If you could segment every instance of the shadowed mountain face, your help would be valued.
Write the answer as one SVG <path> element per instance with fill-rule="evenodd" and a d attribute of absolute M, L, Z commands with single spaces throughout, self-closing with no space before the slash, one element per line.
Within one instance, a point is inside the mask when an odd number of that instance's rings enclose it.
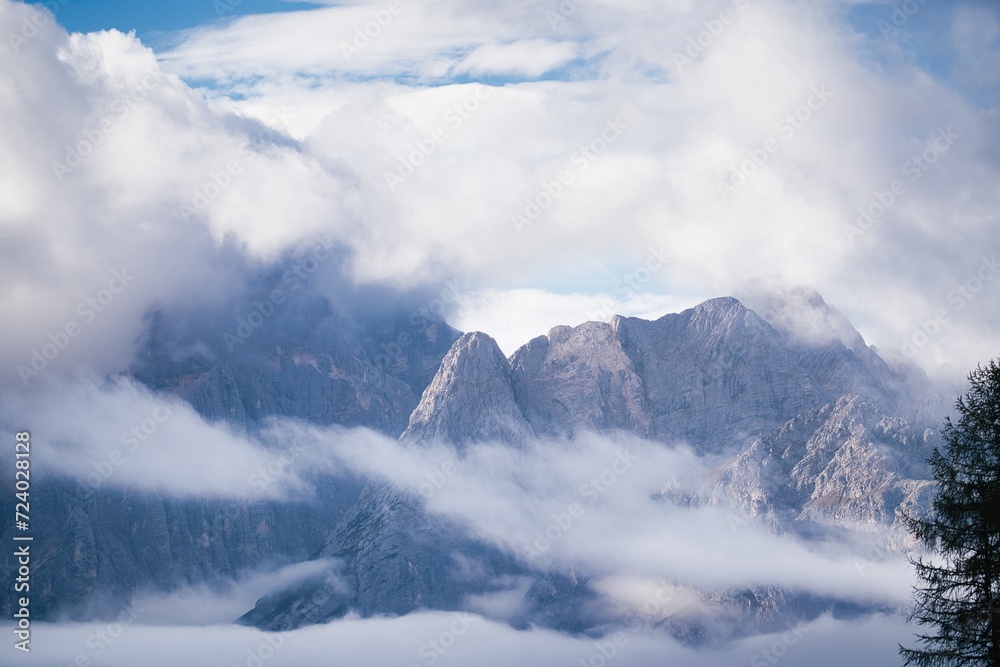
<path fill-rule="evenodd" d="M 152 389 L 183 397 L 208 421 L 224 421 L 247 433 L 255 433 L 269 417 L 290 417 L 321 425 L 365 426 L 397 438 L 458 333 L 442 321 L 408 314 L 359 322 L 341 313 L 325 298 L 302 292 L 266 317 L 250 317 L 251 307 L 239 314 L 155 313 L 150 316 L 145 339 L 129 373 Z M 357 501 L 365 481 L 342 475 L 315 479 L 315 498 L 290 502 L 214 498 L 209 488 L 205 499 L 177 499 L 155 493 L 116 489 L 107 484 L 91 492 L 77 481 L 55 480 L 33 486 L 33 496 L 45 512 L 36 515 L 46 531 L 34 541 L 40 557 L 32 574 L 38 584 L 32 609 L 41 619 L 62 613 L 85 619 L 89 600 L 96 595 L 112 604 L 122 603 L 139 588 L 164 590 L 265 567 L 305 560 L 319 549 L 344 512 Z M 12 595 L 0 596 L 0 611 L 12 610 L 16 602 Z M 0 560 L 5 568 L 14 562 L 7 553 Z"/>
<path fill-rule="evenodd" d="M 409 315 L 359 323 L 342 314 L 321 296 L 304 294 L 266 318 L 257 309 L 226 319 L 204 319 L 193 325 L 189 319 L 173 320 L 159 312 L 151 316 L 148 336 L 129 372 L 149 387 L 181 395 L 209 420 L 224 420 L 250 430 L 269 416 L 293 417 L 321 425 L 366 426 L 396 437 L 402 432 L 425 387 L 431 380 L 459 333 L 443 322 Z"/>
<path fill-rule="evenodd" d="M 813 327 L 806 340 L 773 301 L 769 312 L 776 326 L 732 298 L 719 298 L 655 321 L 616 317 L 609 323 L 590 322 L 576 327 L 558 327 L 518 349 L 507 361 L 485 333 L 466 334 L 453 345 L 411 416 L 403 441 L 413 446 L 430 441 L 449 442 L 461 450 L 468 441 L 489 440 L 520 448 L 532 437 L 568 437 L 583 431 L 627 432 L 668 444 L 683 440 L 698 451 L 732 458 L 701 493 L 682 499 L 686 504 L 722 504 L 779 532 L 836 529 L 874 531 L 892 525 L 900 507 L 922 507 L 930 484 L 922 464 L 934 435 L 896 415 L 917 404 L 902 381 L 863 341 L 845 320 L 816 295 L 807 297 Z M 465 595 L 485 592 L 500 575 L 531 577 L 521 620 L 579 633 L 609 620 L 593 612 L 598 595 L 588 581 L 567 573 L 535 572 L 489 545 L 469 539 L 458 526 L 427 513 L 420 498 L 370 486 L 316 556 L 335 558 L 339 576 L 305 583 L 264 599 L 240 621 L 270 629 L 288 629 L 355 610 L 365 614 L 408 612 L 419 608 L 460 609 Z M 865 611 L 839 602 L 767 587 L 701 592 L 702 613 L 672 616 L 664 626 L 692 645 L 733 636 L 732 626 L 769 630 L 834 609 L 849 614 Z M 460 555 L 465 567 L 445 567 Z"/>
<path fill-rule="evenodd" d="M 269 417 L 289 417 L 317 425 L 364 426 L 418 448 L 435 443 L 453 446 L 462 457 L 474 443 L 489 442 L 524 452 L 586 432 L 625 433 L 668 445 L 685 442 L 697 452 L 727 461 L 701 490 L 678 500 L 688 506 L 723 505 L 778 532 L 829 529 L 873 532 L 892 525 L 900 508 L 922 508 L 929 486 L 921 462 L 934 437 L 915 416 L 919 400 L 838 312 L 813 293 L 755 295 L 760 312 L 733 298 L 719 298 L 654 321 L 626 318 L 553 329 L 505 357 L 491 337 L 479 332 L 461 335 L 441 321 L 408 315 L 353 320 L 321 297 L 303 294 L 269 315 L 250 318 L 251 310 L 197 317 L 155 313 L 129 374 L 151 388 L 183 397 L 208 421 L 225 421 L 252 438 Z M 331 620 L 352 611 L 366 615 L 403 614 L 420 609 L 465 609 L 469 598 L 523 583 L 523 600 L 510 622 L 582 632 L 614 622 L 589 578 L 571 571 L 549 571 L 469 532 L 461 523 L 428 511 L 422 498 L 379 481 L 343 476 L 316 478 L 316 497 L 298 502 L 186 500 L 102 488 L 82 501 L 73 482 L 54 483 L 38 491 L 50 497 L 52 531 L 38 549 L 48 555 L 34 573 L 45 592 L 36 608 L 41 616 L 79 608 L 96 593 L 125 600 L 132 591 L 148 585 L 163 589 L 309 558 L 330 563 L 324 571 L 264 598 L 239 621 L 276 631 Z M 672 615 L 665 627 L 692 644 L 733 635 L 717 619 L 728 618 L 733 626 L 769 630 L 795 619 L 812 618 L 840 603 L 767 587 L 699 592 L 698 615 Z"/>

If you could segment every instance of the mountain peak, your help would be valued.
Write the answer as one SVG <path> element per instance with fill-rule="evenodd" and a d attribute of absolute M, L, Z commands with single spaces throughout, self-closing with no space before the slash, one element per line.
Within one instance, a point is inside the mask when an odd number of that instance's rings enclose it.
<path fill-rule="evenodd" d="M 526 418 L 536 433 L 567 435 L 580 430 L 605 430 L 623 428 L 646 435 L 650 433 L 650 421 L 641 380 L 635 372 L 632 362 L 622 348 L 616 332 L 621 319 L 616 316 L 611 325 L 601 322 L 587 322 L 575 327 L 561 326 L 551 329 L 548 336 L 538 337 L 516 351 L 511 357 L 512 375 L 511 381 L 515 396 Z"/>
<path fill-rule="evenodd" d="M 747 282 L 739 292 L 740 299 L 779 332 L 798 342 L 820 346 L 838 342 L 848 349 L 857 353 L 868 348 L 861 335 L 838 309 L 828 304 L 813 287 L 788 283 L 778 276 L 762 276 Z"/>
<path fill-rule="evenodd" d="M 873 351 L 844 314 L 830 304 L 813 288 L 788 283 L 778 276 L 765 276 L 746 282 L 741 294 L 744 303 L 775 329 L 786 341 L 789 350 L 799 364 L 835 395 L 857 392 L 877 401 L 887 410 L 909 411 L 915 402 L 902 377 L 892 371 L 881 357 Z"/>
<path fill-rule="evenodd" d="M 511 368 L 506 358 L 493 338 L 481 332 L 471 332 L 460 337 L 445 356 L 437 372 L 410 418 L 408 427 L 401 437 L 406 441 L 441 440 L 460 446 L 473 441 L 501 441 L 520 446 L 531 433 L 531 429 L 517 405 L 510 384 Z"/>

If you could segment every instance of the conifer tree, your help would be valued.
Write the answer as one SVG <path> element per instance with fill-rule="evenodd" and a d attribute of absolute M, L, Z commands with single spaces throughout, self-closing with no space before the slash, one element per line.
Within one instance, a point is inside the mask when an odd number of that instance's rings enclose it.
<path fill-rule="evenodd" d="M 910 618 L 923 628 L 916 638 L 917 648 L 898 647 L 905 664 L 921 667 L 955 666 L 1000 667 L 1000 365 L 991 360 L 985 367 L 979 366 L 969 376 L 970 390 L 956 402 L 957 422 L 946 419 L 942 433 L 945 442 L 943 452 L 935 448 L 929 461 L 937 487 L 930 512 L 923 518 L 904 517 L 905 522 L 918 541 L 936 554 L 932 557 L 912 560 L 918 579 L 914 592 L 915 606 Z"/>

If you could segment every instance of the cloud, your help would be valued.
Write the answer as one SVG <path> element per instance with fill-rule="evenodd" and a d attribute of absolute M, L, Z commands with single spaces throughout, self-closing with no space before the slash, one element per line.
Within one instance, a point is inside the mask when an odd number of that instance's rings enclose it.
<path fill-rule="evenodd" d="M 299 477 L 299 469 L 288 449 L 267 449 L 233 430 L 224 423 L 208 424 L 186 403 L 154 393 L 130 380 L 105 381 L 96 373 L 89 377 L 79 374 L 71 379 L 44 378 L 44 391 L 30 396 L 9 393 L 0 402 L 0 421 L 11 430 L 29 430 L 36 445 L 33 457 L 37 477 L 48 479 L 59 477 L 74 479 L 83 489 L 132 488 L 179 497 L 284 498 L 309 491 Z"/>
<path fill-rule="evenodd" d="M 48 392 L 30 400 L 10 396 L 0 403 L 0 422 L 15 431 L 30 423 L 36 449 L 33 456 L 41 478 L 68 477 L 86 488 L 126 488 L 178 497 L 258 498 L 280 502 L 310 498 L 316 475 L 346 475 L 384 481 L 424 499 L 427 511 L 446 517 L 479 540 L 496 545 L 534 569 L 561 571 L 571 566 L 578 574 L 599 581 L 619 607 L 627 598 L 612 593 L 622 578 L 652 586 L 664 580 L 704 590 L 770 585 L 837 599 L 897 606 L 908 600 L 912 575 L 904 558 L 887 556 L 859 567 L 864 547 L 842 539 L 802 539 L 791 534 L 777 535 L 741 517 L 738 510 L 670 500 L 702 494 L 711 472 L 727 461 L 700 456 L 683 446 L 667 446 L 631 436 L 582 433 L 570 440 L 535 440 L 524 451 L 493 443 L 473 444 L 461 455 L 448 445 L 408 446 L 367 429 L 321 428 L 286 419 L 274 420 L 255 436 L 236 433 L 222 423 L 208 424 L 186 404 L 163 398 L 127 380 L 110 382 L 78 377 L 75 382 L 47 379 Z"/>
<path fill-rule="evenodd" d="M 0 188 L 3 216 L 0 222 L 0 307 L 22 315 L 1 324 L 0 380 L 10 386 L 29 387 L 42 371 L 65 371 L 82 362 L 116 373 L 130 361 L 147 312 L 162 305 L 206 305 L 226 300 L 242 282 L 248 263 L 277 260 L 348 223 L 347 200 L 339 175 L 324 169 L 277 129 L 215 107 L 159 66 L 153 53 L 132 37 L 115 31 L 68 35 L 50 17 L 8 56 L 16 66 L 4 68 L 1 87 L 24 92 L 22 96 L 8 96 L 0 108 L 0 125 L 14 130 L 0 134 L 0 164 L 6 185 Z M 5 0 L 0 5 L 2 33 L 20 34 L 43 10 Z"/>
<path fill-rule="evenodd" d="M 310 491 L 303 472 L 354 470 L 427 495 L 428 508 L 546 569 L 576 563 L 622 613 L 635 608 L 648 588 L 665 579 L 701 587 L 771 584 L 854 600 L 902 603 L 911 579 L 899 558 L 858 569 L 852 544 L 807 542 L 734 522 L 725 508 L 677 507 L 656 493 L 672 483 L 693 489 L 716 462 L 632 438 L 583 436 L 572 442 L 539 442 L 528 456 L 485 443 L 460 458 L 446 447 L 407 448 L 367 431 L 320 430 L 285 422 L 252 438 L 203 421 L 189 407 L 124 381 L 106 381 L 131 361 L 147 314 L 158 306 L 208 309 L 237 300 L 254 275 L 324 237 L 344 248 L 347 279 L 405 291 L 454 277 L 467 284 L 456 314 L 459 325 L 498 335 L 506 351 L 553 326 L 619 312 L 653 317 L 738 288 L 747 278 L 779 271 L 792 282 L 812 284 L 888 356 L 902 356 L 951 379 L 996 353 L 996 251 L 998 139 L 990 90 L 996 76 L 998 14 L 991 4 L 959 2 L 938 16 L 947 23 L 945 68 L 908 40 L 889 41 L 851 22 L 844 3 L 646 1 L 539 4 L 530 2 L 351 3 L 240 19 L 180 33 L 172 48 L 158 54 L 119 31 L 69 35 L 37 8 L 0 0 L 5 66 L 0 77 L 0 307 L 7 315 L 0 327 L 0 422 L 37 434 L 39 473 L 182 496 L 239 496 L 255 490 L 277 501 Z M 417 614 L 401 619 L 350 620 L 292 633 L 267 664 L 327 664 L 332 650 L 352 664 L 424 664 L 419 649 L 455 623 L 450 614 Z M 161 628 L 134 623 L 106 653 L 107 664 L 149 664 L 150 656 L 192 652 L 185 664 L 245 664 L 269 637 L 243 627 Z M 482 621 L 440 664 L 577 664 L 599 650 L 593 642 Z M 908 634 L 896 619 L 873 618 L 857 625 L 821 618 L 789 652 L 784 664 L 895 664 L 894 639 Z M 635 635 L 619 655 L 622 664 L 745 662 L 780 639 L 765 636 L 697 656 L 664 638 Z M 42 626 L 29 664 L 69 663 L 101 626 Z M 241 600 L 188 591 L 155 604 L 160 622 L 203 602 L 203 622 L 217 621 Z M 484 613 L 515 614 L 516 594 L 469 601 Z M 612 466 L 624 448 L 638 460 L 619 473 Z M 299 444 L 292 465 L 278 459 L 295 434 Z M 80 364 L 96 367 L 95 377 L 66 375 Z M 339 289 L 340 275 L 318 289 Z"/>
<path fill-rule="evenodd" d="M 239 618 L 261 598 L 284 589 L 311 577 L 329 572 L 333 561 L 327 560 L 314 560 L 288 566 L 275 571 L 263 571 L 244 573 L 234 580 L 223 580 L 192 587 L 185 587 L 168 593 L 141 591 L 131 600 L 130 607 L 142 611 L 137 621 L 143 625 L 185 627 L 227 624 Z"/>
<path fill-rule="evenodd" d="M 779 271 L 795 282 L 813 285 L 884 350 L 900 350 L 902 342 L 989 250 L 996 199 L 996 153 L 977 148 L 996 144 L 987 111 L 952 82 L 921 69 L 899 44 L 858 32 L 845 20 L 841 3 L 824 3 L 807 14 L 791 3 L 632 4 L 624 7 L 592 2 L 550 12 L 525 3 L 468 5 L 442 1 L 432 15 L 408 5 L 352 63 L 311 56 L 311 40 L 264 66 L 270 43 L 288 44 L 292 31 L 359 24 L 377 5 L 351 5 L 352 15 L 308 11 L 287 17 L 270 32 L 254 22 L 197 31 L 164 57 L 168 69 L 229 82 L 259 108 L 293 101 L 312 110 L 310 149 L 351 163 L 378 226 L 360 238 L 359 274 L 373 280 L 425 278 L 435 270 L 461 275 L 488 290 L 548 289 L 556 300 L 603 274 L 612 283 L 618 267 L 640 264 L 651 245 L 670 248 L 674 260 L 648 284 L 648 291 L 667 295 L 724 294 L 750 278 Z M 516 71 L 522 55 L 542 49 L 553 56 L 531 55 L 536 71 L 521 71 L 529 79 L 574 52 L 580 60 L 566 81 L 514 82 L 495 89 L 487 102 L 456 129 L 395 190 L 385 188 L 385 177 L 442 123 L 443 116 L 470 88 L 453 86 L 450 76 L 460 72 Z M 968 308 L 914 358 L 931 371 L 946 362 L 962 368 L 995 353 L 987 338 L 998 323 L 994 308 Z M 592 160 L 585 151 L 610 117 L 628 126 L 618 141 Z M 980 4 L 959 3 L 949 20 L 958 36 L 977 11 L 990 26 L 995 12 Z M 869 224 L 858 211 L 874 210 L 898 180 L 903 192 Z M 520 234 L 511 217 L 530 209 L 533 201 L 541 213 Z M 951 127 L 959 136 L 945 152 L 933 151 L 938 132 Z M 309 99 L 335 106 L 322 122 Z M 279 69 L 257 88 L 247 74 Z M 309 71 L 312 98 L 291 75 Z M 491 30 L 459 31 L 476 17 Z M 573 181 L 550 196 L 562 171 Z M 985 36 L 976 49 L 995 51 Z M 934 162 L 912 162 L 927 150 Z M 436 270 L 416 258 L 434 258 Z"/>
<path fill-rule="evenodd" d="M 650 667 L 666 664 L 682 664 L 694 667 L 725 667 L 758 659 L 764 664 L 821 667 L 850 664 L 878 667 L 897 666 L 896 643 L 912 641 L 912 634 L 898 618 L 877 617 L 858 622 L 840 621 L 827 617 L 789 631 L 742 640 L 717 651 L 689 649 L 662 635 L 647 632 L 578 639 L 538 629 L 518 631 L 476 616 L 434 612 L 411 614 L 402 618 L 349 619 L 284 633 L 266 633 L 238 626 L 168 627 L 143 625 L 140 612 L 136 621 L 115 624 L 33 625 L 32 653 L 18 653 L 8 641 L 1 650 L 5 663 L 19 666 L 71 664 L 78 654 L 108 667 L 141 665 L 152 667 L 182 664 L 198 667 L 236 666 L 305 667 L 328 665 L 333 655 L 339 663 L 362 667 L 392 665 L 482 665 L 486 667 L 528 666 L 577 667 L 581 664 L 617 664 Z"/>
<path fill-rule="evenodd" d="M 63 371 L 82 361 L 115 371 L 128 361 L 145 312 L 156 303 L 225 300 L 241 257 L 266 264 L 325 235 L 351 252 L 346 271 L 353 280 L 407 288 L 457 278 L 490 295 L 544 290 L 554 302 L 574 294 L 605 295 L 626 270 L 643 265 L 651 248 L 666 248 L 672 259 L 637 291 L 663 297 L 662 303 L 731 292 L 750 277 L 779 271 L 793 282 L 813 285 L 883 351 L 899 350 L 993 252 L 997 164 L 990 110 L 956 81 L 921 68 L 908 46 L 857 30 L 834 1 L 804 12 L 793 3 L 585 3 L 545 9 L 529 2 L 467 4 L 449 0 L 432 5 L 355 3 L 237 19 L 181 33 L 170 50 L 155 55 L 132 37 L 113 32 L 68 36 L 51 21 L 12 55 L 20 66 L 3 70 L 0 86 L 13 92 L 0 109 L 0 122 L 20 132 L 5 134 L 0 155 L 5 181 L 0 305 L 33 316 L 3 330 L 6 380 L 74 322 L 82 329 L 50 365 Z M 1000 323 L 1000 313 L 989 307 L 992 281 L 912 356 L 917 364 L 952 375 L 996 353 L 990 335 Z M 968 58 L 967 26 L 996 24 L 995 11 L 981 3 L 957 3 L 950 20 L 956 58 Z M 77 306 L 96 296 L 122 267 L 136 277 L 94 321 L 82 322 Z M 33 9 L 3 0 L 0 15 L 5 31 L 18 32 Z M 53 173 L 53 163 L 75 164 L 79 150 L 92 151 L 68 172 Z M 974 48 L 992 54 L 995 44 L 984 35 Z M 516 319 L 517 298 L 507 298 L 506 320 Z M 502 74 L 504 85 L 466 80 Z M 534 81 L 555 67 L 561 80 Z M 940 136 L 950 130 L 954 139 L 943 151 Z M 540 322 L 537 336 L 558 322 Z M 609 123 L 622 130 L 608 141 Z M 528 212 L 531 225 L 515 224 Z"/>
<path fill-rule="evenodd" d="M 456 72 L 473 74 L 479 76 L 492 74 L 507 75 L 518 75 L 529 78 L 535 78 L 567 63 L 575 57 L 575 49 L 573 44 L 552 42 L 547 40 L 536 39 L 515 42 L 510 44 L 485 44 L 476 48 L 457 66 Z"/>
<path fill-rule="evenodd" d="M 599 581 L 610 594 L 622 578 L 652 587 L 665 580 L 704 590 L 771 586 L 838 599 L 897 607 L 908 601 L 913 577 L 905 558 L 888 554 L 869 562 L 870 545 L 835 537 L 804 539 L 791 534 L 777 535 L 741 516 L 737 509 L 675 502 L 670 498 L 699 496 L 711 473 L 727 461 L 699 456 L 684 446 L 669 447 L 626 435 L 612 436 L 583 433 L 567 441 L 535 440 L 524 451 L 501 444 L 479 443 L 460 455 L 447 445 L 406 446 L 367 430 L 322 429 L 281 421 L 263 436 L 269 442 L 295 441 L 300 463 L 310 469 L 333 468 L 384 481 L 424 499 L 427 511 L 450 518 L 474 536 L 511 554 L 534 569 L 560 571 L 571 568 L 579 575 Z M 610 595 L 620 604 L 629 597 Z"/>

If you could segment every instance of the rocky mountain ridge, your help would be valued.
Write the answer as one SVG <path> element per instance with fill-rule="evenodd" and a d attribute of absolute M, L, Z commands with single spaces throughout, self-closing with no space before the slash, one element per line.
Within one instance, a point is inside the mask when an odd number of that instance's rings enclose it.
<path fill-rule="evenodd" d="M 556 327 L 505 357 L 493 339 L 480 331 L 461 335 L 440 321 L 414 322 L 398 316 L 358 324 L 318 297 L 303 297 L 292 308 L 269 319 L 232 350 L 223 344 L 226 324 L 205 326 L 152 315 L 147 338 L 130 374 L 153 389 L 184 397 L 205 419 L 227 421 L 250 435 L 271 416 L 288 417 L 319 425 L 365 426 L 399 439 L 409 448 L 442 442 L 458 451 L 480 441 L 527 449 L 547 439 L 570 439 L 586 432 L 625 433 L 669 446 L 682 442 L 701 454 L 729 462 L 685 503 L 721 505 L 779 532 L 807 525 L 873 533 L 891 527 L 899 511 L 925 505 L 930 487 L 922 462 L 936 435 L 920 412 L 920 391 L 889 367 L 844 319 L 813 292 L 755 298 L 763 314 L 728 296 L 653 321 L 617 316 L 610 321 Z M 179 502 L 153 495 L 103 488 L 81 504 L 72 483 L 52 488 L 52 538 L 38 547 L 50 555 L 36 575 L 52 594 L 40 597 L 40 614 L 66 613 L 69 602 L 81 610 L 89 597 L 111 593 L 123 600 L 142 586 L 167 587 L 234 575 L 249 568 L 314 559 L 331 563 L 323 573 L 261 599 L 240 621 L 276 631 L 321 622 L 346 614 L 403 614 L 420 609 L 461 609 L 470 595 L 495 593 L 500 581 L 528 580 L 521 616 L 508 621 L 581 633 L 616 620 L 600 613 L 600 593 L 587 578 L 568 572 L 544 572 L 510 551 L 467 534 L 463 526 L 427 511 L 421 498 L 378 481 L 342 478 L 321 480 L 316 502 L 306 505 L 264 501 L 232 507 L 213 500 Z M 837 601 L 800 598 L 787 591 L 761 590 L 701 591 L 702 602 L 764 630 L 802 614 L 815 616 Z M 704 618 L 675 616 L 667 624 L 688 642 L 718 634 Z"/>
<path fill-rule="evenodd" d="M 730 462 L 701 493 L 684 502 L 723 505 L 780 533 L 796 524 L 875 532 L 892 527 L 899 509 L 925 505 L 931 484 L 923 461 L 936 436 L 924 426 L 912 425 L 898 413 L 916 414 L 917 396 L 816 294 L 809 301 L 837 330 L 810 332 L 811 343 L 786 326 L 779 329 L 733 298 L 714 299 L 686 311 L 651 321 L 616 316 L 610 323 L 589 322 L 576 327 L 560 326 L 522 346 L 505 361 L 494 340 L 479 332 L 462 335 L 450 349 L 412 416 L 402 440 L 414 446 L 426 441 L 444 441 L 461 449 L 470 440 L 484 439 L 520 448 L 529 437 L 570 437 L 584 431 L 626 432 L 668 444 L 684 441 L 702 453 L 731 456 Z M 485 591 L 490 577 L 470 582 L 455 574 L 466 569 L 439 569 L 458 554 L 479 564 L 479 571 L 535 578 L 525 599 L 526 619 L 578 633 L 605 619 L 582 619 L 580 605 L 599 597 L 589 583 L 570 574 L 532 573 L 530 564 L 513 561 L 493 545 L 472 542 L 456 527 L 428 516 L 419 498 L 371 486 L 350 514 L 334 531 L 320 553 L 346 562 L 346 579 L 357 587 L 309 584 L 308 591 L 286 591 L 262 600 L 242 621 L 270 629 L 297 627 L 306 618 L 331 618 L 349 609 L 400 614 L 423 608 L 453 608 L 461 603 L 460 591 Z M 804 598 L 789 591 L 703 591 L 703 601 L 763 630 L 798 614 L 815 615 L 839 602 Z M 672 617 L 667 625 L 691 643 L 722 630 L 698 617 Z M 370 578 L 380 582 L 377 605 L 371 603 L 371 588 L 359 583 Z M 371 550 L 374 543 L 393 545 L 387 554 Z M 386 513 L 407 515 L 407 520 L 385 521 Z"/>

